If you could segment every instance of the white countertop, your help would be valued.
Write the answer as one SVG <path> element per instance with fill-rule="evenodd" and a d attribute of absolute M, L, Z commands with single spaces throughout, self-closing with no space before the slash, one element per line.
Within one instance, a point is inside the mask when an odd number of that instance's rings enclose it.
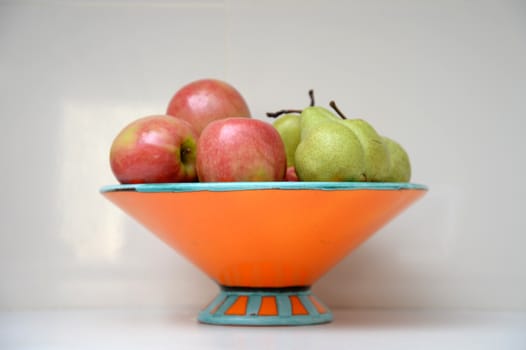
<path fill-rule="evenodd" d="M 308 349 L 500 349 L 526 350 L 526 312 L 440 311 L 360 310 L 333 310 L 335 321 L 326 325 L 291 327 L 246 327 L 214 326 L 199 324 L 196 320 L 197 309 L 191 308 L 178 309 L 151 309 L 24 311 L 0 312 L 0 349 L 97 349 L 127 349 Z"/>

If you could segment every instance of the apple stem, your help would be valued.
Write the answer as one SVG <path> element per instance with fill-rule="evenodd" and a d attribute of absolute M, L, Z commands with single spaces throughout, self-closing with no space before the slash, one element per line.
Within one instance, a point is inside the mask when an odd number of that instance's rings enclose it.
<path fill-rule="evenodd" d="M 192 150 L 188 147 L 184 147 L 180 149 L 180 158 L 183 164 L 187 162 L 188 155 L 189 156 L 192 152 Z"/>
<path fill-rule="evenodd" d="M 336 112 L 341 118 L 345 120 L 347 118 L 337 106 L 335 102 L 335 101 L 331 100 L 329 104 Z"/>

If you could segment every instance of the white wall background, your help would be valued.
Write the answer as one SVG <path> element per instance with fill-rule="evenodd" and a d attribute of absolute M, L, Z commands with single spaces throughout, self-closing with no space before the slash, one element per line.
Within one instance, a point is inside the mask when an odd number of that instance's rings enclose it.
<path fill-rule="evenodd" d="M 237 0 L 167 1 L 82 0 L 68 1 L 0 1 L 0 153 L 2 164 L 0 175 L 0 309 L 75 307 L 104 307 L 204 305 L 217 289 L 207 277 L 97 193 L 100 186 L 114 182 L 108 163 L 108 152 L 113 136 L 127 123 L 141 116 L 163 112 L 171 95 L 182 85 L 197 78 L 214 77 L 229 81 L 245 95 L 254 115 L 264 119 L 264 111 L 305 106 L 308 88 L 315 88 L 320 103 L 334 98 L 349 115 L 366 117 L 378 130 L 399 140 L 411 153 L 415 181 L 431 187 L 427 196 L 379 232 L 325 276 L 314 287 L 320 297 L 334 307 L 400 307 L 526 309 L 526 202 L 524 140 L 526 113 L 526 3 L 522 1 L 380 1 L 247 1 Z"/>

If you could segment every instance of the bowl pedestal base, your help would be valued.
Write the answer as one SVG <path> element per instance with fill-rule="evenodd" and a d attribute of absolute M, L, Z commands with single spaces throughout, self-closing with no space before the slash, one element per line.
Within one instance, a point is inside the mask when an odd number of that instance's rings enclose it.
<path fill-rule="evenodd" d="M 220 292 L 208 306 L 199 313 L 198 320 L 203 323 L 210 324 L 260 326 L 282 326 L 305 325 L 327 323 L 332 321 L 332 313 L 318 298 L 313 295 L 309 287 L 267 288 L 227 287 L 222 286 Z"/>

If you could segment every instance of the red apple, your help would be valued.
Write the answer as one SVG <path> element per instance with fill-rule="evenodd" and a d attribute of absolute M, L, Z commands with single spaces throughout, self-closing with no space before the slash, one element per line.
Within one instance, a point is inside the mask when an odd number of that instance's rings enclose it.
<path fill-rule="evenodd" d="M 112 144 L 110 152 L 110 162 L 113 173 L 120 183 L 154 183 L 177 182 L 188 182 L 197 180 L 195 164 L 197 141 L 197 135 L 189 123 L 180 119 L 165 115 L 154 115 L 138 119 L 128 125 L 117 135 Z"/>
<path fill-rule="evenodd" d="M 186 120 L 193 126 L 199 135 L 208 123 L 214 120 L 232 117 L 250 117 L 250 112 L 246 102 L 242 96 L 234 87 L 223 81 L 212 79 L 205 79 L 192 82 L 184 86 L 176 92 L 169 103 L 167 110 L 167 114 Z"/>
<path fill-rule="evenodd" d="M 294 166 L 290 166 L 286 169 L 285 180 L 288 181 L 299 181 L 299 179 L 298 177 Z"/>
<path fill-rule="evenodd" d="M 199 181 L 206 182 L 261 181 L 282 181 L 285 175 L 286 165 L 286 158 L 285 147 L 279 133 L 271 124 L 253 118 L 228 118 L 211 122 L 202 132 L 199 138 L 197 149 L 197 157 L 196 164 Z"/>

